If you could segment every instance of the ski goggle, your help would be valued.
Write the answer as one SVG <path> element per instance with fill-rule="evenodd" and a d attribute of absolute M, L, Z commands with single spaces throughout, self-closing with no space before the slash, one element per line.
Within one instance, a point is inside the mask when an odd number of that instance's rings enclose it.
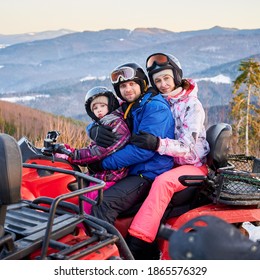
<path fill-rule="evenodd" d="M 119 82 L 120 81 L 125 81 L 130 80 L 135 78 L 135 70 L 133 68 L 129 67 L 125 66 L 127 67 L 123 67 L 117 70 L 115 70 L 111 73 L 110 77 L 112 84 L 115 84 Z"/>
<path fill-rule="evenodd" d="M 156 66 L 164 66 L 168 64 L 169 63 L 169 59 L 167 55 L 160 53 L 155 53 L 157 54 L 153 54 L 147 58 L 146 63 L 146 68 L 148 72 L 156 68 Z"/>

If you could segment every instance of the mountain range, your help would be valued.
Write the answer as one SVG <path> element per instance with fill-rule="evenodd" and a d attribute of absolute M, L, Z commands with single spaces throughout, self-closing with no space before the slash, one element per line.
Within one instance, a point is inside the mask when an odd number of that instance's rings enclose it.
<path fill-rule="evenodd" d="M 111 86 L 108 76 L 112 69 L 122 63 L 134 61 L 144 67 L 146 57 L 152 53 L 157 52 L 171 53 L 177 57 L 181 63 L 185 77 L 193 77 L 199 84 L 199 97 L 207 109 L 216 106 L 228 106 L 232 95 L 232 83 L 238 75 L 238 67 L 241 61 L 253 58 L 260 61 L 260 29 L 248 30 L 233 29 L 216 26 L 210 29 L 184 32 L 174 32 L 167 30 L 152 28 L 138 28 L 133 30 L 121 29 L 109 29 L 98 31 L 92 31 L 76 32 L 68 30 L 51 31 L 32 34 L 8 35 L 0 35 L 0 93 L 2 99 L 13 101 L 53 113 L 59 113 L 69 117 L 83 119 L 86 115 L 84 109 L 84 99 L 86 91 L 92 86 L 99 85 Z"/>

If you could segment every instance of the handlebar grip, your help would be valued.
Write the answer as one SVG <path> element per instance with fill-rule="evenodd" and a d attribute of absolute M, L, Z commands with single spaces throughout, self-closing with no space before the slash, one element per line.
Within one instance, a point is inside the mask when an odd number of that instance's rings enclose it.
<path fill-rule="evenodd" d="M 75 155 L 73 153 L 65 148 L 59 147 L 59 151 L 63 154 L 64 154 L 70 157 L 73 157 Z"/>
<path fill-rule="evenodd" d="M 159 229 L 158 234 L 157 234 L 159 238 L 166 240 L 169 240 L 172 234 L 174 234 L 176 231 L 171 228 L 168 227 L 162 224 Z"/>

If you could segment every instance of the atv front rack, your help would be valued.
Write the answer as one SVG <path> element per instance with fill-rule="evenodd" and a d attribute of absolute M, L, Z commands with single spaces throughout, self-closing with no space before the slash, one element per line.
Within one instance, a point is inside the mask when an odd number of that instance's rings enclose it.
<path fill-rule="evenodd" d="M 27 201 L 25 200 L 20 203 L 8 206 L 5 224 L 5 232 L 4 236 L 0 241 L 0 259 L 12 260 L 27 259 L 53 259 L 57 260 L 100 259 L 111 259 L 116 258 L 133 259 L 132 255 L 120 233 L 113 226 L 90 215 L 85 214 L 83 208 L 84 194 L 94 190 L 98 190 L 102 199 L 103 188 L 105 183 L 102 181 L 82 173 L 76 171 L 32 164 L 24 164 L 24 167 L 49 170 L 55 172 L 61 172 L 75 176 L 78 183 L 78 190 L 54 198 L 40 197 L 33 201 Z M 63 201 L 76 196 L 79 198 L 79 206 L 65 201 Z M 83 181 L 91 181 L 96 183 L 94 186 L 83 188 Z M 101 203 L 101 199 L 94 203 Z"/>

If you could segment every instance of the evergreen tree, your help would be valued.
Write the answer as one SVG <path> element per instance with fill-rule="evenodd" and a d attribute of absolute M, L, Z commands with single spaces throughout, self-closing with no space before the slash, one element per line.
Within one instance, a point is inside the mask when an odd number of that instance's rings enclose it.
<path fill-rule="evenodd" d="M 251 154 L 259 153 L 260 148 L 259 144 L 260 134 L 260 113 L 260 63 L 251 59 L 247 61 L 241 61 L 240 65 L 238 69 L 242 73 L 235 79 L 233 86 L 233 98 L 231 102 L 231 115 L 233 119 L 233 127 L 235 134 L 237 143 L 237 148 L 239 148 L 241 153 L 242 152 L 247 155 Z"/>

